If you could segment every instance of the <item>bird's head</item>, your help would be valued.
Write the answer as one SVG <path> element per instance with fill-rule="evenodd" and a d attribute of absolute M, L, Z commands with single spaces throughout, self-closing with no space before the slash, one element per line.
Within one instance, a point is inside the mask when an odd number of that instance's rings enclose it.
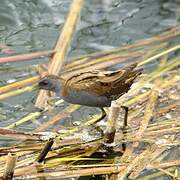
<path fill-rule="evenodd" d="M 61 87 L 61 83 L 59 77 L 57 76 L 51 75 L 47 75 L 49 76 L 45 76 L 43 79 L 39 81 L 38 85 L 40 89 L 49 90 L 54 92 L 58 95 L 59 95 Z"/>

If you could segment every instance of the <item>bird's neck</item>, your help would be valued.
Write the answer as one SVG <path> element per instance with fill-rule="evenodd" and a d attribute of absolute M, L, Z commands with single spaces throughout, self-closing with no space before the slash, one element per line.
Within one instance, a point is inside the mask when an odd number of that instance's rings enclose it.
<path fill-rule="evenodd" d="M 61 87 L 61 83 L 58 79 L 58 82 L 55 84 L 54 91 L 58 97 L 59 96 L 60 96 Z"/>

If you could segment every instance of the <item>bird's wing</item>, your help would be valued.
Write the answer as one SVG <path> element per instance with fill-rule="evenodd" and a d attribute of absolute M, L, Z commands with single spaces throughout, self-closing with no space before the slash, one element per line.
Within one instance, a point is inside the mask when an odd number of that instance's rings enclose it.
<path fill-rule="evenodd" d="M 65 95 L 67 94 L 69 90 L 82 91 L 86 91 L 94 93 L 103 96 L 105 96 L 111 99 L 116 99 L 128 91 L 135 78 L 140 74 L 140 70 L 134 70 L 137 64 L 135 63 L 134 63 L 120 70 L 112 72 L 106 71 L 97 71 L 85 72 L 72 77 L 66 81 L 64 85 L 63 94 Z"/>

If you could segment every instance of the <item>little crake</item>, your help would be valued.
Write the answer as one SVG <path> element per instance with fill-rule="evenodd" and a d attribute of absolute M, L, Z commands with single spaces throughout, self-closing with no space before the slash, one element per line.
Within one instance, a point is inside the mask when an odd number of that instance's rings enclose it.
<path fill-rule="evenodd" d="M 63 79 L 59 76 L 49 75 L 43 78 L 39 83 L 40 90 L 41 89 L 49 90 L 55 92 L 57 96 L 59 96 L 66 101 L 72 104 L 78 104 L 87 106 L 98 107 L 109 107 L 112 101 L 117 99 L 128 91 L 136 78 L 136 77 L 140 75 L 143 69 L 135 69 L 138 63 L 134 63 L 121 69 L 116 71 L 101 71 L 99 70 L 83 72 L 73 76 L 68 79 Z"/>

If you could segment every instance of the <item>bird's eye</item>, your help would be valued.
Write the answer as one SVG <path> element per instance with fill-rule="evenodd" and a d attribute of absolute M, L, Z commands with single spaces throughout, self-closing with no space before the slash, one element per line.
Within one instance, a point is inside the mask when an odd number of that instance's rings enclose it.
<path fill-rule="evenodd" d="M 49 84 L 48 80 L 44 80 L 38 83 L 40 84 L 38 85 L 45 86 Z"/>

